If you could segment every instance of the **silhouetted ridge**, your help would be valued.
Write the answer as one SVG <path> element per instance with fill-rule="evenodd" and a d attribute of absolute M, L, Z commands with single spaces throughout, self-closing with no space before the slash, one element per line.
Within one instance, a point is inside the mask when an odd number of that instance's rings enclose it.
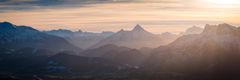
<path fill-rule="evenodd" d="M 76 47 L 69 43 L 64 39 L 60 37 L 49 35 L 39 31 L 31 27 L 27 26 L 17 26 L 11 23 L 7 22 L 0 22 L 0 48 L 4 47 L 6 48 L 17 49 L 26 48 L 26 47 L 42 49 L 47 49 L 58 52 L 58 51 L 71 50 L 78 50 L 80 49 Z"/>
<path fill-rule="evenodd" d="M 3 30 L 14 30 L 12 29 L 20 31 L 20 30 L 24 31 L 22 30 L 28 30 L 39 31 L 31 27 L 27 26 L 17 26 L 9 22 L 0 22 L 0 29 Z"/>
<path fill-rule="evenodd" d="M 15 25 L 11 24 L 13 23 L 7 22 L 0 22 L 0 29 L 5 29 L 3 30 L 8 29 L 15 29 Z"/>

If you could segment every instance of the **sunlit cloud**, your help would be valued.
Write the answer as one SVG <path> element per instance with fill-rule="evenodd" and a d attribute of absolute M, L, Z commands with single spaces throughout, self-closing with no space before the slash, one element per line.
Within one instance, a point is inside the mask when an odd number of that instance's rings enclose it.
<path fill-rule="evenodd" d="M 184 30 L 189 27 L 196 25 L 202 26 L 206 24 L 214 24 L 226 22 L 231 24 L 238 25 L 239 23 L 239 19 L 240 7 L 236 6 L 232 7 L 220 7 L 219 4 L 202 0 L 0 0 L 0 21 L 9 21 L 15 23 L 19 25 L 28 25 L 41 30 L 45 30 L 63 28 L 74 30 L 82 29 L 86 31 L 90 31 L 99 32 L 105 30 L 113 31 L 117 31 L 122 28 L 126 29 L 130 29 L 137 24 L 141 24 L 148 30 L 155 33 L 159 33 L 167 31 L 170 32 L 179 32 Z M 222 6 L 230 5 L 226 4 Z"/>

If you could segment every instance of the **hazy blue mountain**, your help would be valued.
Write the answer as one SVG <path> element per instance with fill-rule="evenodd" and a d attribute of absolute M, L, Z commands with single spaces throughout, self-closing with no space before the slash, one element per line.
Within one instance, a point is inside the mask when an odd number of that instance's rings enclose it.
<path fill-rule="evenodd" d="M 134 29 L 130 31 L 127 31 L 121 30 L 116 33 L 110 32 L 95 33 L 89 32 L 84 32 L 80 30 L 75 32 L 73 32 L 69 30 L 61 29 L 57 30 L 45 31 L 44 32 L 48 34 L 57 36 L 62 37 L 69 41 L 71 43 L 81 48 L 86 49 L 91 48 L 95 48 L 109 44 L 113 44 L 115 45 L 128 47 L 132 48 L 136 48 L 149 47 L 153 48 L 157 47 L 161 45 L 165 45 L 172 42 L 173 41 L 177 38 L 179 37 L 179 35 L 173 34 L 168 32 L 160 34 L 153 34 L 143 29 L 140 25 L 136 25 Z M 149 43 L 150 42 L 152 43 Z"/>
<path fill-rule="evenodd" d="M 74 33 L 72 31 L 65 29 L 58 29 L 58 30 L 44 31 L 43 32 L 48 34 L 57 36 L 65 38 L 69 39 L 67 38 L 71 38 L 71 35 L 72 37 Z"/>
<path fill-rule="evenodd" d="M 112 36 L 110 35 L 114 34 L 113 32 L 105 31 L 101 33 L 100 33 L 84 32 L 80 30 L 79 31 L 73 32 L 69 30 L 61 29 L 57 30 L 47 31 L 43 31 L 48 34 L 58 36 L 64 38 L 70 42 L 71 43 L 80 48 L 85 49 L 89 48 L 89 47 L 94 45 L 95 44 L 104 39 L 107 37 Z"/>
<path fill-rule="evenodd" d="M 41 32 L 37 30 L 27 26 L 17 26 L 12 24 L 8 22 L 1 22 L 0 25 L 0 42 L 1 48 L 7 48 L 14 49 L 29 48 L 46 49 L 48 49 L 54 51 L 75 50 L 74 51 L 80 50 L 80 49 L 74 46 L 68 42 L 64 39 L 60 37 L 49 35 Z"/>

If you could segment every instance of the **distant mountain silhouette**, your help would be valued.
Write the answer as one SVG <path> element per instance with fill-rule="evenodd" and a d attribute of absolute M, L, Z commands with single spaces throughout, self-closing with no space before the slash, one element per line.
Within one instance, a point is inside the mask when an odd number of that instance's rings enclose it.
<path fill-rule="evenodd" d="M 148 47 L 152 48 L 157 47 L 161 45 L 165 45 L 172 42 L 173 41 L 177 38 L 179 37 L 179 35 L 173 34 L 168 32 L 168 34 L 164 33 L 159 35 L 160 34 L 153 34 L 145 30 L 138 24 L 130 31 L 126 31 L 122 29 L 119 31 L 115 33 L 113 32 L 105 31 L 101 33 L 84 32 L 81 30 L 74 32 L 69 30 L 63 29 L 47 31 L 45 31 L 43 32 L 51 35 L 58 36 L 64 38 L 74 45 L 79 47 L 83 49 L 94 48 L 100 47 L 109 44 L 113 44 L 115 45 L 128 47 L 133 48 L 137 48 Z M 149 43 L 150 42 L 152 43 Z"/>
<path fill-rule="evenodd" d="M 45 31 L 43 32 L 51 35 L 58 36 L 64 38 L 71 43 L 76 46 L 83 49 L 86 49 L 92 46 L 102 40 L 112 35 L 113 34 L 115 33 L 111 32 L 105 32 L 107 31 L 100 33 L 84 32 L 83 32 L 80 30 L 76 32 L 71 32 L 73 31 L 62 29 L 57 30 Z"/>
<path fill-rule="evenodd" d="M 0 47 L 5 48 L 17 49 L 26 48 L 31 48 L 44 49 L 48 49 L 53 51 L 57 51 L 72 50 L 80 50 L 80 49 L 74 46 L 69 43 L 64 39 L 60 37 L 49 35 L 41 32 L 37 30 L 27 26 L 17 26 L 12 24 L 8 22 L 1 22 L 0 25 Z"/>
<path fill-rule="evenodd" d="M 131 31 L 127 31 L 121 30 L 107 38 L 102 40 L 96 44 L 91 47 L 92 48 L 96 48 L 104 45 L 111 44 L 117 45 L 119 46 L 123 46 L 131 48 L 135 48 L 150 47 L 152 48 L 157 47 L 161 45 L 165 45 L 169 43 L 170 43 L 171 40 L 166 40 L 166 38 L 162 37 L 159 36 L 151 33 L 143 29 L 140 25 L 136 25 Z"/>
<path fill-rule="evenodd" d="M 64 29 L 58 29 L 58 30 L 44 31 L 43 32 L 48 34 L 57 36 L 65 38 L 72 38 L 70 37 L 74 35 L 74 33 L 72 31 Z"/>
<path fill-rule="evenodd" d="M 182 34 L 185 35 L 194 34 L 198 34 L 202 33 L 204 29 L 196 26 L 194 26 L 189 28 Z"/>

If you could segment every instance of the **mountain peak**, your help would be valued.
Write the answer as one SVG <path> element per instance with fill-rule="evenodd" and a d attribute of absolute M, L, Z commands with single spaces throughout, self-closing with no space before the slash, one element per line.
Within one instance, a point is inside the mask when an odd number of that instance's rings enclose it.
<path fill-rule="evenodd" d="M 145 31 L 142 27 L 142 25 L 141 27 L 138 23 L 133 29 L 132 31 Z"/>

